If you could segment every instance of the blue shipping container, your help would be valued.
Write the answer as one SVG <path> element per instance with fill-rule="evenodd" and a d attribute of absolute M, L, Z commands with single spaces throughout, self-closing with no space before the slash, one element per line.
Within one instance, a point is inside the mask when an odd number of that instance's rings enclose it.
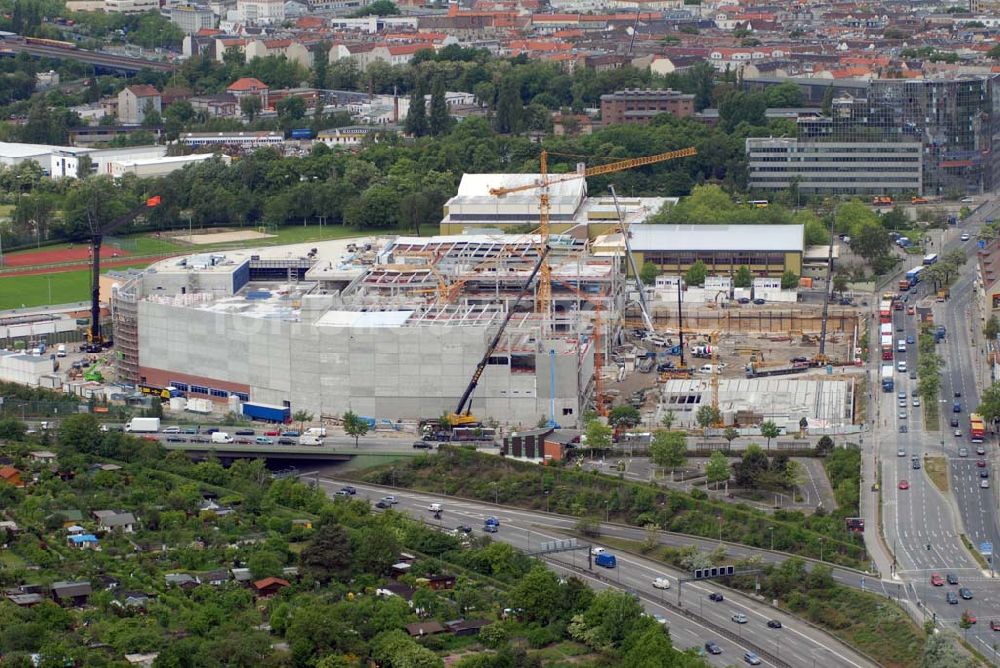
<path fill-rule="evenodd" d="M 291 409 L 287 407 L 273 406 L 264 404 L 248 403 L 243 403 L 243 414 L 252 419 L 283 423 L 289 422 L 291 418 Z"/>
<path fill-rule="evenodd" d="M 310 139 L 315 135 L 311 129 L 304 128 L 306 129 L 293 129 L 291 132 L 291 138 L 296 139 Z"/>

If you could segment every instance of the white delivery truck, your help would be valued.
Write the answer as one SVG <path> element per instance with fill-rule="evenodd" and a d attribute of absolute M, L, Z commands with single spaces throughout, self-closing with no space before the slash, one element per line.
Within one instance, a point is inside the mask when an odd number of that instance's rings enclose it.
<path fill-rule="evenodd" d="M 325 427 L 310 427 L 305 430 L 304 434 L 316 436 L 320 438 L 325 438 L 327 435 L 327 431 Z"/>
<path fill-rule="evenodd" d="M 234 441 L 233 437 L 229 433 L 225 432 L 215 432 L 211 434 L 211 443 L 233 443 Z"/>
<path fill-rule="evenodd" d="M 155 433 L 159 431 L 160 427 L 160 418 L 137 417 L 129 420 L 125 425 L 124 429 L 126 432 L 141 433 Z"/>
<path fill-rule="evenodd" d="M 298 441 L 300 445 L 313 445 L 318 446 L 323 444 L 323 439 L 321 436 L 314 434 L 307 433 L 301 435 Z"/>

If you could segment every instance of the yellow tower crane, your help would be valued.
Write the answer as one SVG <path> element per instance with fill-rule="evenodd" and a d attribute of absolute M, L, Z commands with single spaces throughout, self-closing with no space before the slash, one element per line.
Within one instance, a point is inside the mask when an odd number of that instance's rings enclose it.
<path fill-rule="evenodd" d="M 689 147 L 683 149 L 647 156 L 619 161 L 583 169 L 572 174 L 558 175 L 551 178 L 548 172 L 548 151 L 542 150 L 540 156 L 540 180 L 534 183 L 519 186 L 490 188 L 491 195 L 500 197 L 516 192 L 537 189 L 541 190 L 539 198 L 539 244 L 540 250 L 549 243 L 549 210 L 550 206 L 549 185 L 577 179 L 617 172 L 685 157 L 695 156 L 697 152 L 695 148 Z M 547 313 L 551 302 L 551 269 L 546 261 L 540 269 L 536 301 L 536 312 Z"/>

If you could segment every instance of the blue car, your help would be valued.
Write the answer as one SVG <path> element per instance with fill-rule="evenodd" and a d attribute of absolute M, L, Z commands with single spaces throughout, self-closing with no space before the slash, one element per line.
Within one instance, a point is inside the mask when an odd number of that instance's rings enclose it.
<path fill-rule="evenodd" d="M 914 344 L 915 342 L 915 338 L 913 335 L 909 335 L 906 340 L 907 344 Z"/>

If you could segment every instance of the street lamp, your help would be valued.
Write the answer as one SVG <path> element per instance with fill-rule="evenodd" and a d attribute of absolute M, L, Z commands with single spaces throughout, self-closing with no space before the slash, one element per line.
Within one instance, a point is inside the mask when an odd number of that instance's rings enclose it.
<path fill-rule="evenodd" d="M 549 511 L 549 490 L 545 490 L 544 492 L 545 504 L 545 508 L 547 514 Z"/>
<path fill-rule="evenodd" d="M 824 561 L 823 551 L 824 547 L 824 540 L 823 538 L 819 538 L 820 550 L 820 562 Z"/>
<path fill-rule="evenodd" d="M 718 516 L 719 522 L 719 541 L 721 544 L 722 540 L 722 536 L 723 518 L 723 514 L 720 512 Z"/>
<path fill-rule="evenodd" d="M 772 552 L 774 549 L 774 526 L 769 526 L 768 528 L 770 535 L 770 548 Z"/>

